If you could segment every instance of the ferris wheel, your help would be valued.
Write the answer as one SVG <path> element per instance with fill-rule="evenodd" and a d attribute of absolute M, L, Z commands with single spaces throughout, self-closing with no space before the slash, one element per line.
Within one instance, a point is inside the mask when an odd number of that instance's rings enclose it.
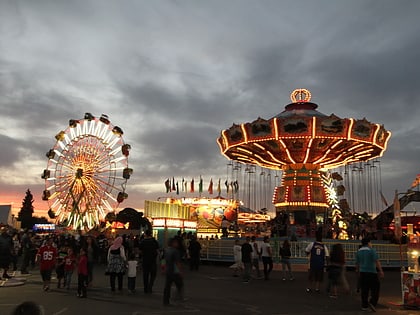
<path fill-rule="evenodd" d="M 55 136 L 56 142 L 53 148 L 48 151 L 46 155 L 48 159 L 47 167 L 43 172 L 42 177 L 45 181 L 45 189 L 41 198 L 48 201 L 50 208 L 48 214 L 59 223 L 77 230 L 82 229 L 91 229 L 98 225 L 104 220 L 107 213 L 114 211 L 116 207 L 128 197 L 125 191 L 127 181 L 130 177 L 133 171 L 128 165 L 128 157 L 131 146 L 123 141 L 123 132 L 120 127 L 112 125 L 107 115 L 103 115 L 98 118 L 87 112 L 82 120 L 71 119 L 67 128 Z"/>

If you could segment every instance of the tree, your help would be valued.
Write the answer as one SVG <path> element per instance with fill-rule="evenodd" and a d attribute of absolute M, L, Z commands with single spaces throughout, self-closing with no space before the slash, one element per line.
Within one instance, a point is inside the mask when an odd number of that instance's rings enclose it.
<path fill-rule="evenodd" d="M 151 229 L 151 225 L 149 221 L 144 217 L 142 212 L 138 212 L 138 211 L 132 208 L 125 208 L 117 214 L 116 219 L 116 221 L 124 223 L 130 222 L 129 228 L 132 229 L 137 229 L 135 230 L 141 229 L 146 230 Z"/>
<path fill-rule="evenodd" d="M 18 220 L 21 221 L 21 227 L 24 228 L 32 228 L 33 222 L 33 215 L 34 209 L 33 205 L 34 199 L 33 201 L 33 196 L 30 190 L 28 189 L 22 203 L 22 206 L 20 211 L 18 214 Z"/>

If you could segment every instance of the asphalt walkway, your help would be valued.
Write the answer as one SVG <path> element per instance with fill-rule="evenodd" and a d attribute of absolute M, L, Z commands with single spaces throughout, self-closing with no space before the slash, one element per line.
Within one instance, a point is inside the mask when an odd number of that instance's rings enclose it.
<path fill-rule="evenodd" d="M 199 272 L 192 272 L 186 269 L 184 273 L 186 301 L 169 308 L 162 305 L 163 275 L 158 275 L 154 289 L 154 294 L 144 296 L 142 288 L 142 279 L 140 270 L 137 279 L 137 292 L 133 295 L 128 294 L 126 287 L 126 279 L 124 279 L 124 289 L 122 293 L 112 294 L 109 288 L 109 278 L 104 275 L 104 266 L 96 266 L 95 271 L 94 287 L 88 290 L 88 299 L 80 299 L 76 297 L 76 275 L 73 275 L 73 285 L 70 291 L 54 288 L 57 282 L 53 281 L 51 293 L 42 292 L 42 282 L 38 271 L 34 270 L 23 286 L 0 288 L 0 315 L 6 315 L 11 313 L 15 306 L 24 301 L 35 301 L 43 306 L 46 315 L 95 314 L 127 314 L 131 315 L 146 314 L 150 315 L 198 313 L 203 314 L 262 314 L 266 315 L 307 314 L 366 314 L 360 308 L 360 297 L 355 293 L 356 273 L 352 271 L 346 273 L 353 292 L 348 295 L 341 295 L 336 299 L 331 299 L 326 292 L 307 294 L 305 290 L 307 282 L 307 273 L 303 271 L 295 272 L 295 281 L 283 281 L 280 271 L 273 271 L 270 281 L 252 279 L 249 283 L 243 283 L 240 278 L 232 276 L 232 271 L 228 266 L 214 265 L 202 265 Z M 381 314 L 418 314 L 418 311 L 406 310 L 397 305 L 401 303 L 400 273 L 395 270 L 385 271 L 385 277 L 382 282 L 382 288 L 380 302 L 377 312 Z"/>

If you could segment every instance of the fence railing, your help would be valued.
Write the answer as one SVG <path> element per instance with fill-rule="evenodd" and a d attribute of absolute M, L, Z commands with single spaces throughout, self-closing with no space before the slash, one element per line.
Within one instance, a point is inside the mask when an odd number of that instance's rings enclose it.
<path fill-rule="evenodd" d="M 201 251 L 202 260 L 209 261 L 230 262 L 234 262 L 233 253 L 234 239 L 220 239 L 218 240 L 200 240 L 202 247 L 202 253 Z M 377 252 L 381 262 L 384 267 L 399 267 L 407 265 L 407 249 L 406 245 L 390 244 L 372 241 L 373 247 Z M 355 255 L 360 245 L 360 241 L 325 240 L 324 242 L 330 251 L 333 244 L 340 243 L 344 248 L 346 256 L 346 265 L 351 267 L 355 265 Z M 313 240 L 299 240 L 295 242 L 291 242 L 292 262 L 296 264 L 307 264 L 308 262 L 307 256 L 305 250 L 308 245 Z M 274 238 L 270 240 L 273 251 L 273 259 L 276 264 L 280 262 L 279 250 L 284 240 Z M 242 244 L 245 240 L 241 238 L 240 243 Z"/>

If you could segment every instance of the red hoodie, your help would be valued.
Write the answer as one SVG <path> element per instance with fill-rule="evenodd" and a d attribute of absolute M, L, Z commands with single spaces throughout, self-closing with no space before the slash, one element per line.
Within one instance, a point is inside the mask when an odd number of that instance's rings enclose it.
<path fill-rule="evenodd" d="M 87 256 L 85 255 L 81 256 L 80 255 L 78 266 L 78 274 L 79 274 L 87 276 L 88 275 L 88 271 L 87 262 L 88 264 Z"/>

